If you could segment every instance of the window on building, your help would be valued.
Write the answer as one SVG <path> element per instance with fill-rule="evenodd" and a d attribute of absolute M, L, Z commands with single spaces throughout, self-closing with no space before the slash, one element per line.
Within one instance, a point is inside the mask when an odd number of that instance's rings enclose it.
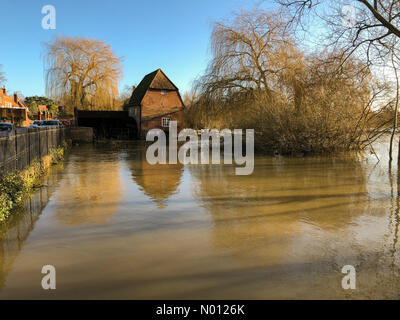
<path fill-rule="evenodd" d="M 162 127 L 169 127 L 170 125 L 170 123 L 171 119 L 169 118 L 162 118 Z"/>
<path fill-rule="evenodd" d="M 166 95 L 166 90 L 161 90 L 161 94 L 164 95 Z"/>

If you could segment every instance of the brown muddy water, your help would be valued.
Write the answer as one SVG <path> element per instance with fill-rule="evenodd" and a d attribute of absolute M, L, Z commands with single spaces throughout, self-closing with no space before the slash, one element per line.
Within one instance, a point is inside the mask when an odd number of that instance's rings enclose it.
<path fill-rule="evenodd" d="M 116 144 L 73 147 L 63 164 L 52 169 L 44 184 L 0 232 L 0 299 L 20 298 L 39 299 L 234 299 L 307 299 L 400 298 L 400 259 L 398 238 L 400 220 L 397 164 L 389 171 L 386 152 L 387 146 L 385 140 L 375 146 L 381 158 L 379 163 L 373 155 L 299 158 L 257 157 L 253 176 L 235 176 L 233 166 L 221 165 L 152 165 L 146 163 L 144 148 L 136 143 L 121 146 Z M 43 265 L 53 265 L 56 269 L 56 290 L 44 291 L 41 286 Z M 356 290 L 343 290 L 341 268 L 352 264 L 356 270 Z"/>

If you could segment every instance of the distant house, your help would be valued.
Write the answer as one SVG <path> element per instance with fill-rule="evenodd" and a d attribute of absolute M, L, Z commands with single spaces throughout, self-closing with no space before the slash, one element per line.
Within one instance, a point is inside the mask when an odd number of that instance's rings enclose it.
<path fill-rule="evenodd" d="M 34 116 L 34 119 L 37 120 L 48 120 L 52 119 L 52 115 L 49 111 L 47 105 L 38 105 L 38 114 Z"/>
<path fill-rule="evenodd" d="M 169 132 L 169 125 L 170 121 L 177 121 L 178 125 L 178 131 L 184 128 L 184 111 L 185 107 L 178 88 L 173 83 L 160 68 L 150 74 L 146 75 L 133 92 L 128 106 L 129 116 L 135 118 L 138 126 L 139 133 L 142 138 L 146 136 L 147 131 L 156 128 Z"/>
<path fill-rule="evenodd" d="M 48 110 L 47 105 L 38 105 L 38 108 L 39 112 L 44 113 L 44 112 L 48 112 Z"/>
<path fill-rule="evenodd" d="M 29 112 L 27 107 L 18 97 L 18 96 L 15 92 L 13 96 L 8 96 L 5 86 L 0 89 L 0 122 L 3 121 L 13 123 L 20 126 L 27 126 L 29 123 L 28 112 Z"/>

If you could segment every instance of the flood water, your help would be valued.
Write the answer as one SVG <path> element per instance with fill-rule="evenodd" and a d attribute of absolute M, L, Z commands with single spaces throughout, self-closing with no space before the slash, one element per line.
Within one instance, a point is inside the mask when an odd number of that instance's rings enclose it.
<path fill-rule="evenodd" d="M 386 153 L 387 147 L 386 140 L 375 145 L 380 161 L 373 155 L 299 158 L 257 157 L 254 172 L 251 176 L 236 176 L 233 165 L 149 165 L 145 158 L 145 149 L 137 143 L 76 146 L 71 148 L 64 163 L 53 168 L 42 185 L 0 232 L 0 299 L 19 298 L 44 299 L 309 299 L 400 298 L 399 209 L 398 177 L 396 161 L 390 171 Z M 56 290 L 43 291 L 41 270 L 44 265 L 55 265 L 57 285 Z M 356 290 L 343 290 L 341 268 L 350 264 L 356 268 Z"/>

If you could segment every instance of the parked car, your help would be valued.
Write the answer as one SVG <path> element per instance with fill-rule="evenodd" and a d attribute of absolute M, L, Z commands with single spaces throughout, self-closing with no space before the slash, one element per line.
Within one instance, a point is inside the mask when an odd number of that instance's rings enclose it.
<path fill-rule="evenodd" d="M 0 132 L 10 132 L 14 130 L 14 125 L 12 123 L 0 122 Z"/>
<path fill-rule="evenodd" d="M 63 127 L 63 125 L 60 121 L 56 120 L 43 120 L 43 124 L 42 122 L 41 127 L 51 128 L 62 127 Z"/>
<path fill-rule="evenodd" d="M 52 128 L 61 127 L 63 126 L 61 122 L 57 120 L 35 120 L 30 126 L 30 128 Z"/>
<path fill-rule="evenodd" d="M 30 128 L 38 128 L 42 126 L 44 120 L 34 120 L 34 121 L 30 126 Z"/>

